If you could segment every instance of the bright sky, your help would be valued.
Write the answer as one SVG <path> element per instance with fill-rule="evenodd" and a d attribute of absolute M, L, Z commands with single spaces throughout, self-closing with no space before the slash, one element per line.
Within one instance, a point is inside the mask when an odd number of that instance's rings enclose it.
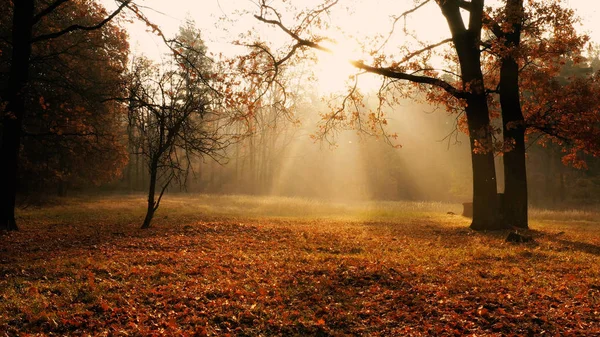
<path fill-rule="evenodd" d="M 201 29 L 207 32 L 205 37 L 211 44 L 224 45 L 232 38 L 231 33 L 243 32 L 248 26 L 260 26 L 261 24 L 249 15 L 233 27 L 225 25 L 219 25 L 218 20 L 223 16 L 235 19 L 239 18 L 236 12 L 256 9 L 255 1 L 250 0 L 140 0 L 136 2 L 147 8 L 144 12 L 168 34 L 173 34 L 177 31 L 177 27 L 188 17 L 193 18 Z M 353 13 L 350 17 L 333 17 L 334 22 L 355 33 L 360 32 L 370 34 L 377 32 L 386 31 L 389 23 L 381 19 L 387 16 L 381 12 L 391 15 L 411 6 L 414 1 L 410 0 L 399 1 L 379 0 L 362 1 L 358 0 L 342 0 L 339 4 L 343 7 L 346 3 L 354 8 Z M 593 0 L 563 0 L 569 5 L 583 18 L 585 26 L 584 30 L 589 32 L 600 44 L 600 26 L 594 18 L 598 15 L 598 2 Z M 428 5 L 420 11 L 409 24 L 419 31 L 419 36 L 426 38 L 436 35 L 436 22 L 432 18 L 439 14 L 435 6 Z M 146 33 L 139 34 L 139 27 L 131 38 L 137 40 L 146 48 L 152 48 L 153 42 L 146 46 L 148 38 Z M 307 6 L 312 2 L 321 3 L 317 0 L 302 0 L 297 3 Z M 114 0 L 101 0 L 108 7 L 114 8 Z M 223 31 L 223 28 L 229 29 L 230 33 Z"/>
<path fill-rule="evenodd" d="M 259 22 L 248 13 L 240 15 L 245 10 L 253 14 L 257 6 L 253 0 L 139 0 L 135 2 L 146 8 L 144 12 L 154 23 L 158 24 L 168 37 L 175 35 L 180 25 L 188 18 L 194 19 L 198 27 L 202 30 L 204 39 L 210 52 L 215 53 L 233 54 L 243 52 L 239 47 L 234 47 L 231 43 L 240 34 L 252 28 L 260 30 L 260 36 L 266 40 L 275 41 L 279 39 L 285 42 L 285 36 L 275 28 Z M 390 27 L 389 15 L 401 12 L 413 6 L 414 0 L 395 1 L 387 0 L 341 0 L 338 6 L 353 8 L 350 16 L 345 12 L 331 15 L 331 20 L 335 25 L 339 25 L 345 32 L 355 36 L 372 36 L 378 33 L 387 33 Z M 435 19 L 442 16 L 434 4 L 429 4 L 410 16 L 405 26 L 418 33 L 418 37 L 424 41 L 435 42 L 447 37 L 447 28 L 443 20 Z M 131 45 L 133 53 L 143 53 L 150 57 L 157 59 L 166 52 L 161 40 L 153 34 L 146 31 L 145 26 L 139 24 L 127 25 L 131 38 Z M 598 2 L 591 0 L 565 0 L 583 19 L 582 31 L 591 35 L 592 40 L 600 44 L 600 24 L 594 19 L 598 14 Z M 321 69 L 328 69 L 329 74 L 323 74 L 326 82 L 324 86 L 340 86 L 350 71 L 348 66 L 331 57 L 324 56 L 321 65 Z M 305 6 L 322 3 L 320 0 L 296 0 L 298 4 Z M 100 0 L 109 8 L 114 8 L 115 4 L 113 0 Z M 219 20 L 224 17 L 235 21 L 235 23 Z M 346 53 L 355 53 L 352 49 L 346 46 Z M 328 83 L 342 77 L 338 84 Z M 401 29 L 404 24 L 402 21 L 398 28 Z M 273 1 L 276 8 L 279 1 Z"/>
<path fill-rule="evenodd" d="M 253 13 L 257 7 L 253 1 L 248 0 L 142 0 L 136 2 L 146 8 L 144 12 L 153 22 L 158 24 L 167 36 L 174 35 L 177 31 L 177 27 L 188 18 L 194 19 L 197 25 L 204 33 L 204 39 L 214 52 L 227 52 L 231 48 L 230 43 L 238 34 L 246 31 L 251 27 L 265 31 L 267 38 L 273 34 L 280 35 L 271 28 L 253 18 L 251 14 L 239 15 L 242 11 L 247 10 Z M 373 11 L 385 3 L 389 4 L 390 0 L 374 0 L 368 1 L 346 0 L 354 9 L 351 17 L 333 16 L 332 21 L 346 31 L 354 35 L 365 34 L 370 35 L 387 31 L 389 27 L 387 20 L 381 20 L 382 15 Z M 132 47 L 138 46 L 145 53 L 154 54 L 159 50 L 164 51 L 161 45 L 161 40 L 146 31 L 141 24 L 127 25 L 132 39 Z M 421 11 L 414 21 L 423 23 L 431 14 L 431 10 L 435 7 Z M 428 29 L 420 32 L 420 37 L 427 39 L 434 32 L 428 24 Z M 115 8 L 113 0 L 101 0 L 108 8 Z M 405 6 L 393 6 L 400 11 L 411 5 L 412 1 L 406 1 Z M 317 0 L 303 0 L 299 3 L 307 7 L 309 2 L 321 3 Z M 224 21 L 219 21 L 223 17 L 238 21 L 233 25 Z M 392 13 L 396 11 L 391 9 L 386 12 Z M 410 26 L 419 27 L 411 22 Z M 361 21 L 365 24 L 356 24 Z M 387 18 L 387 14 L 382 17 Z"/>

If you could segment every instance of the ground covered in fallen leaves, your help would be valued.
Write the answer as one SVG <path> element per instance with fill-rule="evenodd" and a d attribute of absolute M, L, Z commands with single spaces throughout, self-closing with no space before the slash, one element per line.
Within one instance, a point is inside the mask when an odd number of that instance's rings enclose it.
<path fill-rule="evenodd" d="M 158 212 L 153 229 L 138 230 L 143 216 L 143 196 L 68 201 L 52 206 L 19 211 L 20 232 L 0 234 L 0 336 L 48 335 L 299 336 L 439 336 L 600 335 L 600 226 L 598 214 L 587 212 L 536 212 L 531 224 L 534 243 L 514 244 L 504 242 L 507 233 L 481 233 L 468 230 L 469 220 L 444 211 L 459 212 L 456 205 L 403 203 L 387 203 L 347 206 L 286 199 L 254 199 L 246 197 L 170 197 Z"/>

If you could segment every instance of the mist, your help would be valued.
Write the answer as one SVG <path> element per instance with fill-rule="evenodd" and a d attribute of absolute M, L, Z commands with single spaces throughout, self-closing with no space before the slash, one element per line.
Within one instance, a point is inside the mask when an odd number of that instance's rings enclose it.
<path fill-rule="evenodd" d="M 470 150 L 467 135 L 455 132 L 456 116 L 439 109 L 407 101 L 388 112 L 387 133 L 397 133 L 398 138 L 392 141 L 393 146 L 382 136 L 372 136 L 356 130 L 337 130 L 332 138 L 321 140 L 314 139 L 321 121 L 319 114 L 327 111 L 314 110 L 315 105 L 303 106 L 295 115 L 304 123 L 291 123 L 289 116 L 273 116 L 261 119 L 268 125 L 260 125 L 254 133 L 228 149 L 228 161 L 221 165 L 211 161 L 199 161 L 186 188 L 190 192 L 229 194 L 255 194 L 323 199 L 336 201 L 401 200 L 465 202 L 471 198 Z M 321 104 L 320 109 L 329 109 Z"/>
<path fill-rule="evenodd" d="M 468 136 L 456 128 L 458 116 L 439 108 L 407 99 L 386 111 L 387 122 L 386 133 L 395 133 L 399 136 L 389 142 L 381 135 L 375 136 L 353 129 L 338 128 L 326 139 L 315 139 L 323 114 L 331 111 L 324 99 L 313 93 L 302 97 L 303 102 L 285 113 L 272 108 L 265 108 L 258 112 L 251 130 L 227 149 L 226 160 L 217 162 L 210 158 L 195 158 L 184 182 L 170 186 L 166 193 L 237 194 L 294 197 L 340 202 L 377 201 L 381 200 L 400 201 L 438 201 L 456 203 L 469 202 L 472 198 L 472 173 Z M 558 147 L 542 147 L 530 139 L 527 158 L 530 201 L 531 205 L 549 208 L 564 208 L 597 203 L 600 199 L 597 192 L 596 161 L 590 157 L 590 170 L 579 170 L 563 165 Z M 136 192 L 145 191 L 147 178 L 143 167 L 144 163 L 133 154 L 120 182 L 112 185 L 113 190 Z M 497 154 L 496 161 L 498 192 L 504 191 L 502 156 Z M 372 99 L 367 102 L 366 108 L 375 108 Z M 233 125 L 234 132 L 243 127 Z"/>

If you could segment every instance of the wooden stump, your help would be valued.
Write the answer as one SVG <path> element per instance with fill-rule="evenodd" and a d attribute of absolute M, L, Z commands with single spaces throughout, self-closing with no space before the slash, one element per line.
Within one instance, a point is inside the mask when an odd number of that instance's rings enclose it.
<path fill-rule="evenodd" d="M 467 202 L 463 203 L 463 211 L 462 216 L 469 217 L 467 218 L 472 218 L 473 216 L 473 203 L 471 202 Z"/>

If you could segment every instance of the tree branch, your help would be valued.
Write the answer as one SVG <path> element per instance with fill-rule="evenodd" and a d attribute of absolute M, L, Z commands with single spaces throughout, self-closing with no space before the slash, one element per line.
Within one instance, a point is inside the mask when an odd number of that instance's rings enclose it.
<path fill-rule="evenodd" d="M 334 52 L 330 49 L 312 41 L 307 40 L 301 38 L 296 34 L 283 25 L 280 21 L 274 20 L 270 20 L 258 15 L 254 15 L 255 18 L 265 23 L 275 25 L 277 26 L 290 36 L 296 40 L 298 46 L 304 46 L 323 51 L 330 53 Z"/>
<path fill-rule="evenodd" d="M 458 6 L 463 9 L 469 11 L 471 11 L 472 2 L 471 1 L 461 0 L 457 0 L 458 2 Z"/>
<path fill-rule="evenodd" d="M 465 33 L 467 29 L 461 15 L 459 7 L 457 1 L 451 1 L 445 0 L 443 1 L 438 1 L 438 5 L 442 11 L 443 14 L 446 19 L 449 28 L 453 37 L 461 36 Z"/>
<path fill-rule="evenodd" d="M 43 17 L 51 13 L 64 3 L 65 3 L 71 0 L 56 0 L 56 1 L 34 16 L 33 20 L 32 25 L 34 25 L 40 21 Z"/>
<path fill-rule="evenodd" d="M 199 78 L 208 89 L 219 97 L 223 97 L 223 93 L 222 93 L 210 83 L 208 79 L 203 75 L 202 71 L 195 66 L 190 60 L 173 46 L 173 42 L 176 40 L 171 40 L 166 37 L 158 25 L 154 24 L 141 12 L 136 4 L 132 3 L 132 0 L 126 0 L 129 4 L 127 7 L 135 14 L 138 19 L 147 25 L 152 28 L 153 32 L 161 38 L 166 46 L 170 49 L 173 54 L 174 55 L 183 59 L 187 66 L 188 66 L 194 70 Z"/>
<path fill-rule="evenodd" d="M 443 89 L 452 95 L 457 98 L 465 98 L 469 95 L 461 90 L 457 89 L 445 81 L 433 77 L 414 75 L 396 71 L 392 68 L 384 68 L 369 66 L 358 60 L 349 60 L 350 64 L 359 69 L 372 73 L 392 78 L 406 80 L 418 83 L 428 84 L 439 87 Z M 267 19 L 258 15 L 253 15 L 258 21 L 277 26 L 297 42 L 289 53 L 281 60 L 275 62 L 274 65 L 277 67 L 290 58 L 299 47 L 308 47 L 330 53 L 334 51 L 315 42 L 304 39 L 299 36 L 283 25 L 280 21 Z M 420 53 L 451 41 L 451 39 L 447 39 L 433 45 L 426 47 L 419 51 L 410 54 L 405 58 L 406 60 Z"/>
<path fill-rule="evenodd" d="M 153 207 L 153 211 L 155 211 L 157 210 L 159 206 L 165 191 L 167 191 L 166 190 L 175 176 L 175 174 L 171 174 L 167 181 L 164 183 L 161 189 L 161 191 L 157 200 L 154 202 Z"/>
<path fill-rule="evenodd" d="M 471 3 L 469 13 L 470 11 L 469 20 L 469 31 L 475 34 L 478 34 L 478 41 L 480 41 L 479 35 L 481 31 L 483 25 L 484 7 L 484 0 L 472 0 Z"/>
<path fill-rule="evenodd" d="M 32 38 L 31 43 L 34 43 L 50 39 L 57 38 L 68 33 L 80 30 L 89 31 L 100 29 L 113 19 L 117 15 L 126 7 L 133 1 L 131 0 L 123 0 L 120 6 L 112 13 L 103 20 L 97 24 L 92 26 L 84 26 L 77 24 L 72 25 L 62 30 L 52 33 L 42 35 Z"/>
<path fill-rule="evenodd" d="M 400 61 L 399 64 L 401 64 L 408 61 L 412 58 L 421 54 L 422 53 L 438 47 L 445 44 L 453 41 L 451 37 L 441 41 L 437 43 L 429 45 L 419 50 L 413 52 L 409 54 Z"/>
<path fill-rule="evenodd" d="M 497 38 L 501 38 L 505 35 L 502 29 L 498 23 L 492 20 L 488 13 L 484 13 L 483 18 L 483 23 L 487 29 L 489 29 Z"/>
<path fill-rule="evenodd" d="M 432 85 L 441 88 L 455 97 L 461 99 L 467 98 L 469 94 L 466 92 L 458 89 L 443 80 L 437 78 L 425 76 L 409 74 L 402 72 L 398 72 L 391 68 L 380 68 L 366 65 L 361 61 L 351 61 L 350 63 L 355 67 L 366 71 L 372 73 L 395 79 L 407 80 L 412 82 Z"/>
<path fill-rule="evenodd" d="M 394 17 L 394 20 L 392 24 L 392 27 L 387 37 L 377 50 L 378 53 L 387 43 L 393 34 L 395 30 L 396 25 L 399 20 L 406 17 L 410 14 L 416 11 L 431 1 L 427 0 L 422 3 L 404 12 L 398 16 Z"/>

